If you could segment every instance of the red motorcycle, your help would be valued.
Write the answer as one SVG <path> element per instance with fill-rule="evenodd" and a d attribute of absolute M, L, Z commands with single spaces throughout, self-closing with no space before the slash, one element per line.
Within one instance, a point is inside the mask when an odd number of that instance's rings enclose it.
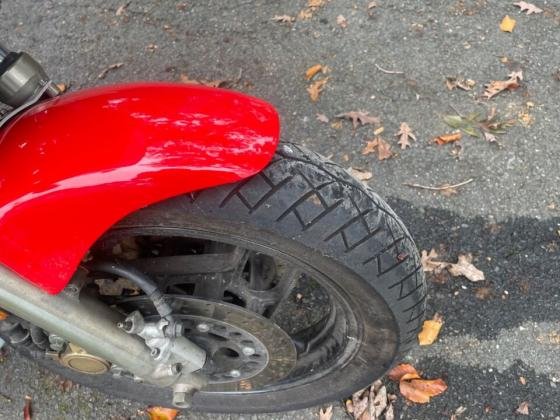
<path fill-rule="evenodd" d="M 383 375 L 415 341 L 425 308 L 426 288 L 417 251 L 408 231 L 392 210 L 368 187 L 351 177 L 343 168 L 293 143 L 279 143 L 279 117 L 271 104 L 236 92 L 185 84 L 141 83 L 99 87 L 63 95 L 32 56 L 0 47 L 0 100 L 4 105 L 0 129 L 0 335 L 17 350 L 47 368 L 85 386 L 96 387 L 112 395 L 153 404 L 215 412 L 265 412 L 296 409 L 345 397 Z"/>

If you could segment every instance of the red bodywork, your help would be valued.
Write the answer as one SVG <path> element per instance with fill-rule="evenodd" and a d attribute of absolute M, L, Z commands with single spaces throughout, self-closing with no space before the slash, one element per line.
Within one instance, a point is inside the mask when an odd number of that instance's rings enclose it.
<path fill-rule="evenodd" d="M 73 93 L 44 102 L 25 112 L 0 131 L 0 262 L 50 293 L 58 293 L 64 288 L 89 248 L 109 227 L 128 214 L 150 204 L 176 195 L 236 181 L 250 176 L 262 170 L 274 155 L 279 139 L 279 123 L 277 114 L 272 106 L 260 100 L 230 91 L 189 85 L 149 83 L 103 87 Z"/>

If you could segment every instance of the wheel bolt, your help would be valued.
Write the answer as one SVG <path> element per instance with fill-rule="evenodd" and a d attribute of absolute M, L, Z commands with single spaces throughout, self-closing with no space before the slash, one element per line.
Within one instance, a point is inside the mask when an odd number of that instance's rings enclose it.
<path fill-rule="evenodd" d="M 255 354 L 255 349 L 251 347 L 243 347 L 242 349 L 242 353 L 246 356 L 250 356 Z"/>
<path fill-rule="evenodd" d="M 198 324 L 196 328 L 197 328 L 198 331 L 203 332 L 208 332 L 210 330 L 210 326 L 209 325 L 205 323 L 200 323 L 202 324 Z"/>

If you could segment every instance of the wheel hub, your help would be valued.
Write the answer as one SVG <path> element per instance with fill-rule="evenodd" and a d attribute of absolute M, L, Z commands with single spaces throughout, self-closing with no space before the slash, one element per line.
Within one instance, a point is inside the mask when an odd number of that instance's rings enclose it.
<path fill-rule="evenodd" d="M 204 349 L 208 355 L 208 360 L 201 373 L 208 375 L 209 383 L 205 390 L 218 392 L 233 391 L 254 390 L 284 378 L 297 363 L 297 353 L 294 345 L 288 334 L 270 320 L 236 305 L 186 296 L 168 295 L 167 298 L 174 310 L 173 317 L 183 322 L 185 336 Z M 139 310 L 147 319 L 158 316 L 152 304 L 146 297 L 136 297 L 123 300 L 119 306 L 128 311 Z"/>

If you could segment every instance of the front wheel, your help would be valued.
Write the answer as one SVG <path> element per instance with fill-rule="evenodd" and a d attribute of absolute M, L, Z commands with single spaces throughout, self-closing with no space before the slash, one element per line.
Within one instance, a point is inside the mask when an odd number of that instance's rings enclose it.
<path fill-rule="evenodd" d="M 417 251 L 408 232 L 396 215 L 377 195 L 334 163 L 292 144 L 282 144 L 274 159 L 265 170 L 248 180 L 174 198 L 138 211 L 121 222 L 99 240 L 89 253 L 93 259 L 106 259 L 116 255 L 148 273 L 171 298 L 176 316 L 183 320 L 187 337 L 205 349 L 211 360 L 205 372 L 210 379 L 209 387 L 195 395 L 193 409 L 215 412 L 265 412 L 291 410 L 335 400 L 347 396 L 382 376 L 414 341 L 424 316 L 426 289 Z M 39 358 L 42 363 L 75 381 L 103 389 L 114 395 L 157 405 L 171 405 L 171 391 L 136 382 L 121 374 L 88 375 L 74 372 L 46 358 Z M 155 314 L 149 302 L 111 277 L 93 279 L 103 299 L 127 312 L 139 309 L 147 318 Z"/>

